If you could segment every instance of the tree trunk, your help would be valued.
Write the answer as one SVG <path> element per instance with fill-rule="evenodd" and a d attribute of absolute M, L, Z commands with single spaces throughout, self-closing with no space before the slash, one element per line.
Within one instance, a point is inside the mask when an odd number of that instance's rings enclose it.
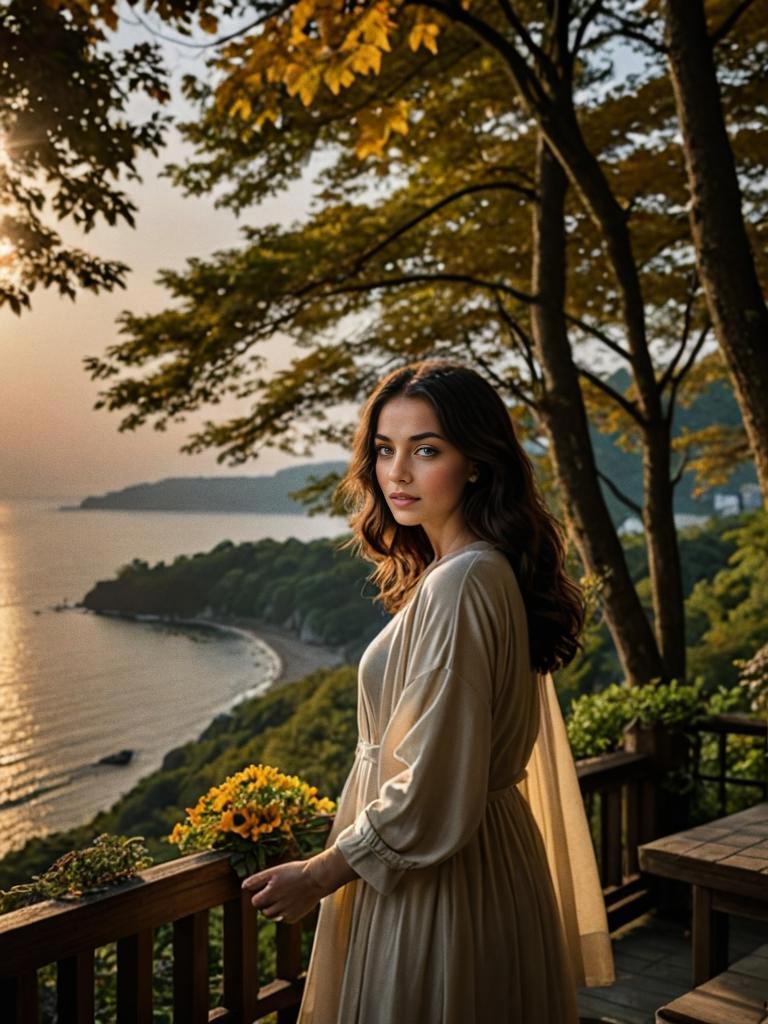
<path fill-rule="evenodd" d="M 754 456 L 764 502 L 768 502 L 768 315 L 742 213 L 738 177 L 724 119 L 711 42 L 708 36 L 703 0 L 665 0 L 665 10 L 669 65 L 682 137 L 688 181 L 691 196 L 690 221 L 699 272 L 714 329 L 728 365 L 747 434 Z"/>
<path fill-rule="evenodd" d="M 539 136 L 537 155 L 537 186 L 540 200 L 534 205 L 532 291 L 541 301 L 532 306 L 532 333 L 537 356 L 544 374 L 544 392 L 536 404 L 548 438 L 556 477 L 564 496 L 563 507 L 567 524 L 587 572 L 607 576 L 603 593 L 604 614 L 629 686 L 665 675 L 653 631 L 630 578 L 622 548 L 599 485 L 587 419 L 563 313 L 566 287 L 564 205 L 567 177 L 543 138 Z"/>
<path fill-rule="evenodd" d="M 674 489 L 670 477 L 671 432 L 669 419 L 662 417 L 646 426 L 643 432 L 643 465 L 644 487 L 643 519 L 654 610 L 655 632 L 667 677 L 684 680 L 686 671 L 685 610 L 681 563 L 676 526 L 674 520 Z"/>
<path fill-rule="evenodd" d="M 641 420 L 638 426 L 643 444 L 644 490 L 643 518 L 651 584 L 656 637 L 665 668 L 662 677 L 685 678 L 686 665 L 684 601 L 679 549 L 675 524 L 670 459 L 670 422 L 663 409 L 660 391 L 648 343 L 643 295 L 626 215 L 618 203 L 598 161 L 586 144 L 569 97 L 560 96 L 542 115 L 541 129 L 565 172 L 573 183 L 591 217 L 600 229 L 605 242 L 609 261 L 619 288 L 631 367 L 637 391 L 637 405 Z"/>

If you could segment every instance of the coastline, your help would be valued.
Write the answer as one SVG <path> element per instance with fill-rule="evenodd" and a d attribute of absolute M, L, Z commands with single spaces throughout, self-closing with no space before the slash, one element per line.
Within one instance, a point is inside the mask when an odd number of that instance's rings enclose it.
<path fill-rule="evenodd" d="M 342 649 L 302 640 L 291 630 L 252 618 L 215 619 L 202 617 L 190 618 L 108 612 L 95 612 L 76 606 L 67 606 L 84 614 L 101 614 L 125 620 L 174 627 L 199 627 L 234 634 L 249 642 L 249 649 L 258 648 L 260 656 L 255 657 L 245 686 L 225 703 L 211 706 L 205 720 L 190 738 L 193 742 L 219 716 L 228 714 L 242 702 L 262 696 L 275 689 L 297 682 L 316 670 L 336 668 L 346 662 Z M 103 807 L 95 805 L 89 813 L 68 823 L 42 828 L 34 835 L 26 836 L 24 842 L 12 844 L 0 854 L 0 861 L 22 848 L 28 839 L 39 838 L 85 824 L 95 815 L 135 787 L 141 777 L 161 767 L 163 757 L 172 749 L 187 740 L 166 737 L 162 754 L 154 765 L 144 764 L 142 775 L 117 794 Z M 88 776 L 107 770 L 103 765 L 89 763 L 86 767 Z M 116 780 L 124 769 L 112 769 Z"/>
<path fill-rule="evenodd" d="M 275 689 L 299 680 L 316 670 L 337 667 L 346 662 L 342 649 L 308 642 L 302 640 L 289 630 L 253 619 L 236 619 L 230 624 L 260 641 L 272 650 L 279 661 L 279 667 L 269 689 Z"/>
<path fill-rule="evenodd" d="M 245 691 L 228 704 L 229 709 L 240 701 L 292 683 L 319 669 L 337 667 L 346 661 L 342 648 L 302 640 L 291 630 L 251 617 L 234 617 L 225 619 L 200 616 L 188 618 L 148 614 L 134 614 L 105 610 L 95 611 L 76 605 L 71 607 L 83 613 L 101 615 L 139 622 L 153 622 L 171 626 L 182 626 L 205 627 L 242 636 L 257 643 L 267 651 L 272 663 L 272 669 L 268 678 Z"/>
<path fill-rule="evenodd" d="M 184 620 L 174 619 L 160 620 L 179 625 L 207 626 L 240 635 L 257 641 L 271 652 L 273 663 L 273 673 L 267 685 L 258 688 L 259 694 L 296 682 L 316 670 L 337 667 L 345 662 L 342 649 L 301 640 L 294 632 L 273 624 L 268 624 L 258 619 L 239 617 L 225 620 L 198 617 Z"/>

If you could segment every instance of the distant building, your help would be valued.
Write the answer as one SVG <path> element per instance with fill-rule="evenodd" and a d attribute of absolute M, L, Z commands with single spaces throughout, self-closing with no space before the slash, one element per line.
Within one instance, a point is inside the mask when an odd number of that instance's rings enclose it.
<path fill-rule="evenodd" d="M 737 492 L 716 492 L 713 496 L 713 511 L 722 516 L 735 515 L 743 511 L 760 509 L 763 503 L 760 489 L 758 484 L 749 482 L 740 485 Z"/>
<path fill-rule="evenodd" d="M 713 496 L 713 509 L 716 514 L 723 516 L 738 515 L 741 511 L 741 495 L 734 493 L 715 492 Z"/>
<path fill-rule="evenodd" d="M 687 527 L 700 526 L 706 523 L 711 516 L 706 515 L 687 513 L 675 514 L 674 519 L 676 527 L 682 529 Z"/>
<path fill-rule="evenodd" d="M 760 488 L 757 483 L 744 483 L 739 488 L 742 510 L 749 510 L 760 509 L 762 506 L 762 496 Z"/>
<path fill-rule="evenodd" d="M 674 517 L 675 526 L 679 529 L 684 529 L 687 527 L 703 525 L 710 517 L 706 515 L 682 513 L 676 513 Z M 643 524 L 641 519 L 637 516 L 633 515 L 628 517 L 621 523 L 617 529 L 618 535 L 635 534 L 643 533 Z"/>

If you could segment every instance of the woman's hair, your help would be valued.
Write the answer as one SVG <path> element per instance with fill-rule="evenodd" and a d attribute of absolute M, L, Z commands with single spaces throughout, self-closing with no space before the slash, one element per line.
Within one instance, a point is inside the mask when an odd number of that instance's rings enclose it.
<path fill-rule="evenodd" d="M 513 569 L 527 610 L 531 665 L 541 674 L 567 665 L 583 645 L 578 638 L 584 622 L 584 605 L 580 586 L 565 573 L 565 537 L 558 521 L 548 509 L 537 484 L 532 463 L 517 438 L 508 409 L 493 387 L 470 367 L 454 360 L 435 358 L 418 361 L 393 370 L 379 381 L 363 408 L 353 442 L 351 462 L 334 495 L 348 513 L 352 536 L 340 547 L 354 547 L 356 554 L 377 564 L 369 579 L 380 591 L 375 599 L 391 614 L 402 608 L 426 566 L 433 560 L 433 549 L 423 527 L 399 525 L 389 509 L 376 477 L 376 444 L 374 438 L 382 405 L 396 396 L 419 397 L 431 402 L 443 432 L 450 442 L 477 466 L 478 479 L 466 484 L 463 500 L 463 519 L 475 534 L 505 553 Z"/>

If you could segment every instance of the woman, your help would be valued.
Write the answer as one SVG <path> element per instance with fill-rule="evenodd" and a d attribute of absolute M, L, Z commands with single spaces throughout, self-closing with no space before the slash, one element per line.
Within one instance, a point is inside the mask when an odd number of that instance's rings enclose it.
<path fill-rule="evenodd" d="M 351 542 L 378 567 L 372 576 L 385 609 L 395 614 L 360 658 L 358 686 L 358 747 L 324 851 L 309 859 L 270 868 L 244 880 L 254 905 L 271 919 L 297 921 L 320 903 L 315 939 L 298 1020 L 309 1024 L 577 1024 L 576 985 L 611 983 L 613 964 L 602 896 L 579 789 L 550 673 L 574 658 L 584 617 L 580 590 L 565 574 L 562 535 L 539 494 L 530 461 L 515 435 L 507 407 L 485 379 L 461 363 L 432 358 L 394 370 L 380 381 L 364 407 L 341 496 L 354 506 Z"/>

